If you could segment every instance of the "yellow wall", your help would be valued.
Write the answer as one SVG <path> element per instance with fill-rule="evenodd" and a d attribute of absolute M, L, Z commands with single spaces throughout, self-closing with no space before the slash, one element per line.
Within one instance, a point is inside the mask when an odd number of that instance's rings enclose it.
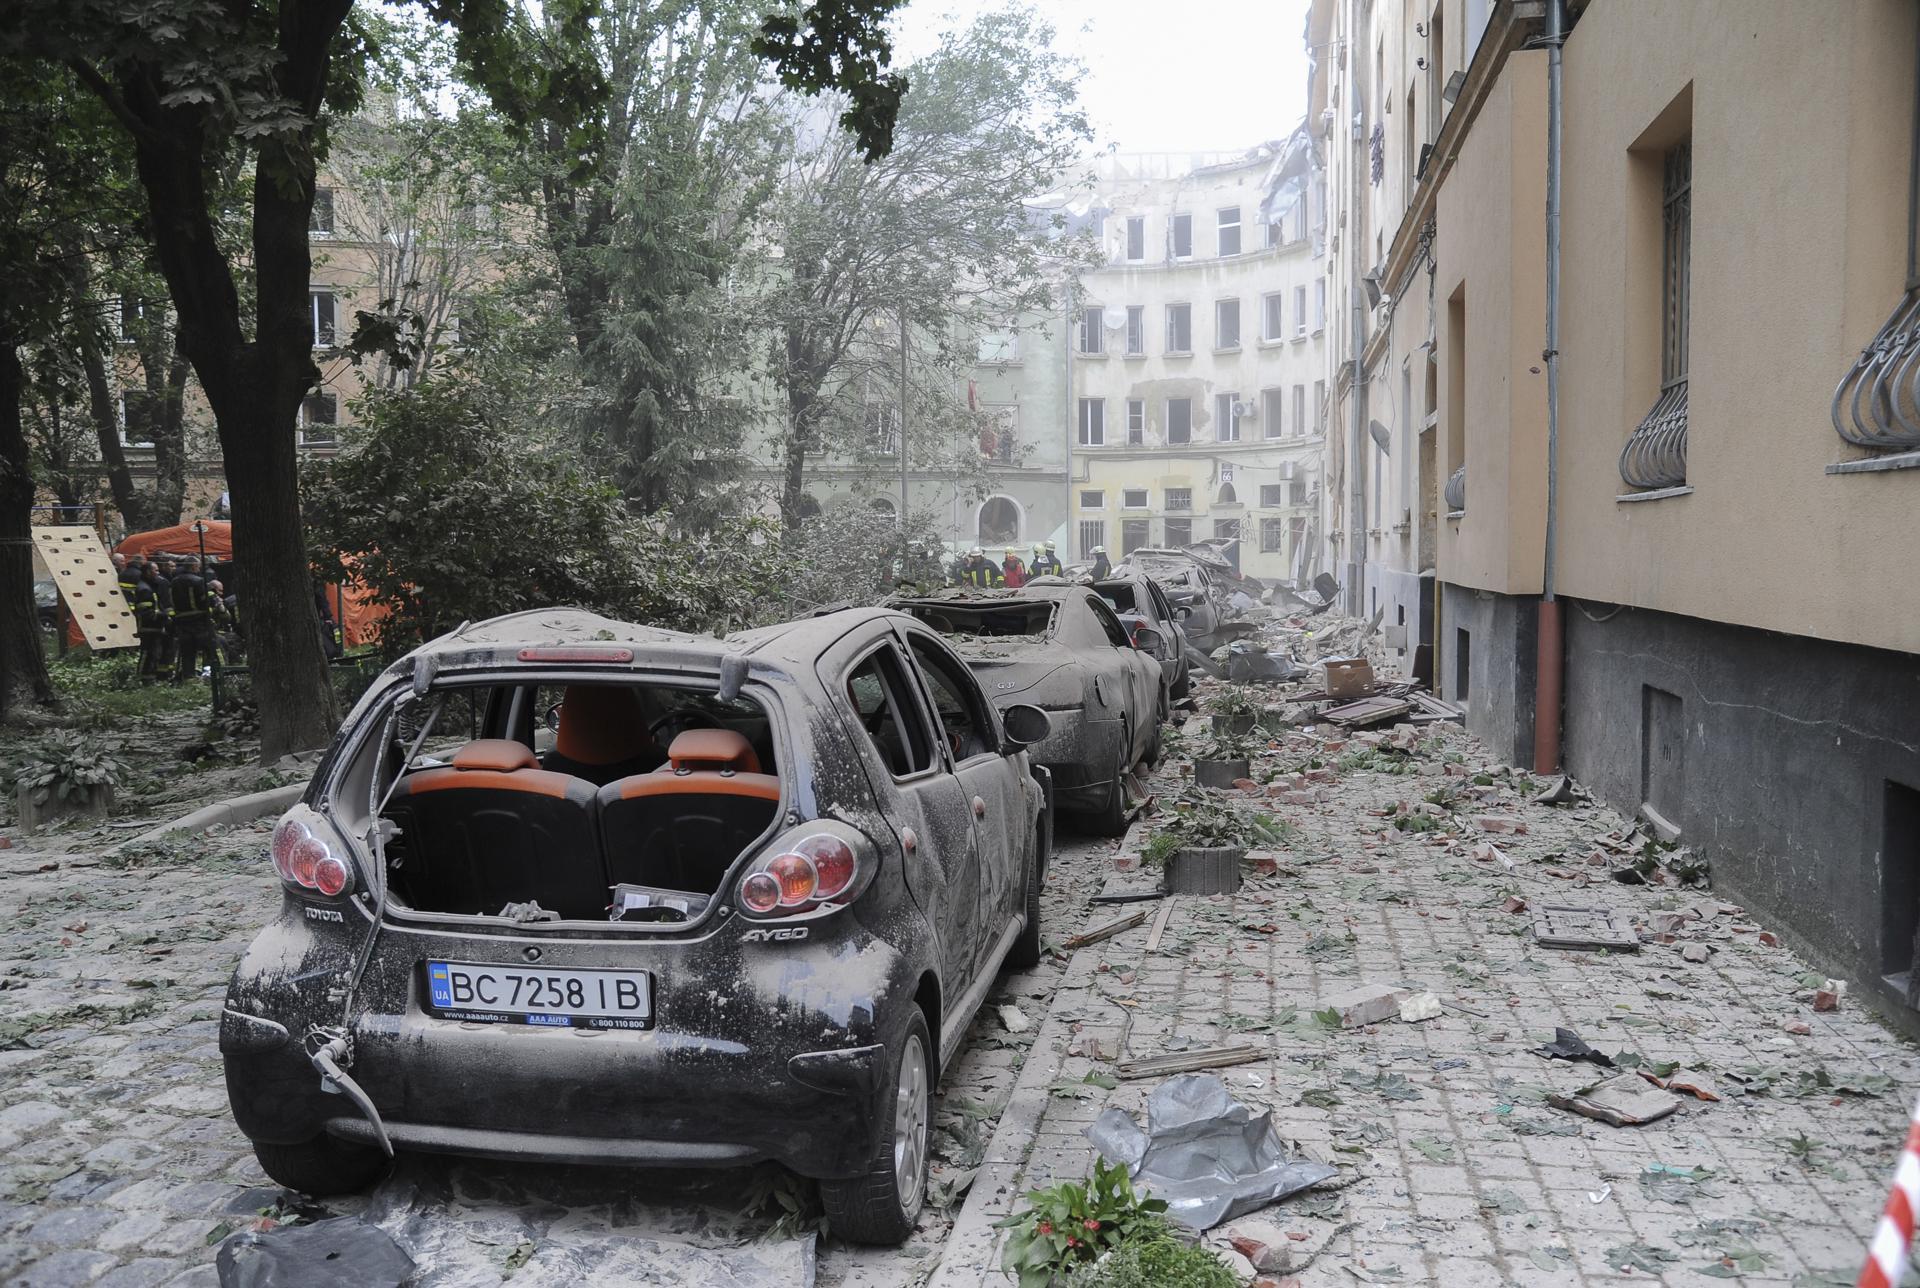
<path fill-rule="evenodd" d="M 1859 456 L 1832 429 L 1828 408 L 1836 384 L 1897 301 L 1903 283 L 1916 7 L 1908 0 L 1687 0 L 1602 0 L 1586 10 L 1566 45 L 1565 212 L 1559 586 L 1565 593 L 1767 629 L 1920 652 L 1920 577 L 1913 562 L 1920 515 L 1920 471 L 1826 475 L 1826 464 Z M 1693 160 L 1689 495 L 1623 504 L 1618 452 L 1654 399 L 1658 370 L 1658 227 L 1649 229 L 1630 148 L 1690 86 Z M 1470 547 L 1442 575 L 1471 584 L 1487 560 Z M 1515 355 L 1538 349 L 1530 313 L 1516 312 Z"/>
<path fill-rule="evenodd" d="M 1545 516 L 1545 375 L 1540 356 L 1544 325 L 1546 53 L 1514 53 L 1491 91 L 1439 195 L 1435 242 L 1440 479 L 1467 465 L 1467 503 L 1464 517 L 1444 521 L 1439 536 L 1440 575 L 1449 582 L 1509 594 L 1537 593 L 1541 590 Z"/>

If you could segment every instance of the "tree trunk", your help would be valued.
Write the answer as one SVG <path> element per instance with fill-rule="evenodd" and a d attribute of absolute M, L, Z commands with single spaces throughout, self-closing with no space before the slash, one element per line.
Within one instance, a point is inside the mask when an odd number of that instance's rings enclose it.
<path fill-rule="evenodd" d="M 0 336 L 0 721 L 24 706 L 54 707 L 56 698 L 45 663 L 34 604 L 30 528 L 35 488 L 21 413 L 25 377 L 13 338 Z"/>
<path fill-rule="evenodd" d="M 154 528 L 180 523 L 183 510 L 187 456 L 184 426 L 184 389 L 190 366 L 174 345 L 155 345 L 154 364 L 165 358 L 164 378 L 149 374 L 147 383 L 153 399 L 151 432 L 154 449 L 155 482 L 149 505 L 149 521 Z"/>
<path fill-rule="evenodd" d="M 299 503 L 296 455 L 297 409 L 319 372 L 313 362 L 308 300 L 311 264 L 308 230 L 314 183 L 313 151 L 289 146 L 263 150 L 257 162 L 252 232 L 256 287 L 255 339 L 247 340 L 240 324 L 240 296 L 214 228 L 205 184 L 207 172 L 197 118 L 179 119 L 150 99 L 143 103 L 156 127 L 135 136 L 137 168 L 153 214 L 154 245 L 178 315 L 177 348 L 192 364 L 215 417 L 231 496 L 239 604 L 260 728 L 262 761 L 327 744 L 338 721 L 319 631 Z M 317 113 L 327 44 L 348 9 L 346 2 L 301 8 L 300 39 L 319 42 L 288 58 L 284 82 L 291 96 Z M 129 86 L 135 98 L 149 87 Z"/>
<path fill-rule="evenodd" d="M 107 360 L 98 329 L 85 323 L 78 328 L 79 355 L 87 389 L 89 411 L 114 503 L 129 531 L 140 531 L 149 528 L 147 507 L 135 484 L 121 439 Z M 90 280 L 83 257 L 75 256 L 68 274 L 76 316 L 84 318 L 94 306 Z"/>

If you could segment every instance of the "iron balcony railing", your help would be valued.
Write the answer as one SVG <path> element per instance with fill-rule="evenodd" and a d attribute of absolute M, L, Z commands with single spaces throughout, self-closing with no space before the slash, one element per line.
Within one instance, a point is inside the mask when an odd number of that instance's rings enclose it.
<path fill-rule="evenodd" d="M 1920 449 L 1920 77 L 1917 73 L 1909 158 L 1909 209 L 1906 288 L 1902 299 L 1838 384 L 1830 415 L 1837 433 L 1849 444 L 1876 451 Z M 1916 34 L 1915 66 L 1920 70 L 1920 33 Z"/>
<path fill-rule="evenodd" d="M 1620 459 L 1620 474 L 1628 486 L 1645 489 L 1684 486 L 1687 466 L 1687 382 L 1683 379 L 1664 390 L 1655 405 L 1635 430 L 1625 446 Z"/>
<path fill-rule="evenodd" d="M 1466 466 L 1462 465 L 1451 474 L 1444 485 L 1443 493 L 1445 504 L 1449 512 L 1465 511 L 1466 505 Z"/>

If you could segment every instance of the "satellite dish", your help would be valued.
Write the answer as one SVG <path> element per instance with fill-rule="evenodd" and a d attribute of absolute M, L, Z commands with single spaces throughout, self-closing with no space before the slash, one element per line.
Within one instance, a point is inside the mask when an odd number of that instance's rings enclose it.
<path fill-rule="evenodd" d="M 1109 307 L 1103 311 L 1103 321 L 1107 330 L 1119 330 L 1125 327 L 1127 320 L 1127 314 L 1125 308 Z"/>
<path fill-rule="evenodd" d="M 1384 455 L 1391 455 L 1391 434 L 1387 427 L 1376 419 L 1371 421 L 1369 425 L 1369 434 Z"/>

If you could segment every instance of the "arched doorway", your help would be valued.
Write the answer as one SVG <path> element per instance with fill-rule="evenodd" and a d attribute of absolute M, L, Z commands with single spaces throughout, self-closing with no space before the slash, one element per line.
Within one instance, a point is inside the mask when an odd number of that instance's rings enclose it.
<path fill-rule="evenodd" d="M 1003 494 L 987 498 L 981 505 L 977 517 L 977 543 L 983 547 L 1002 546 L 1020 543 L 1023 523 L 1023 511 L 1017 502 Z"/>
<path fill-rule="evenodd" d="M 1237 495 L 1232 483 L 1226 483 L 1221 486 L 1218 494 L 1217 503 L 1222 505 L 1237 504 Z"/>

